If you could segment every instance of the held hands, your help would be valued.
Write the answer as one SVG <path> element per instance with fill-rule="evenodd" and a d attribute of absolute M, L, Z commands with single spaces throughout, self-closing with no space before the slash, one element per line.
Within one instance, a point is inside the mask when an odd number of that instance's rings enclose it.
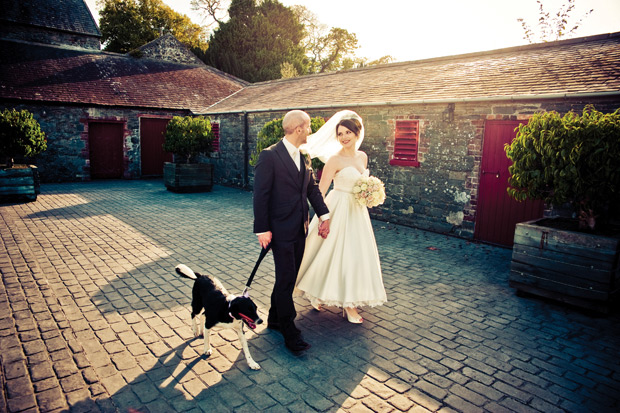
<path fill-rule="evenodd" d="M 330 224 L 330 220 L 329 219 L 322 221 L 319 225 L 318 232 L 320 236 L 324 239 L 326 239 L 329 233 Z"/>

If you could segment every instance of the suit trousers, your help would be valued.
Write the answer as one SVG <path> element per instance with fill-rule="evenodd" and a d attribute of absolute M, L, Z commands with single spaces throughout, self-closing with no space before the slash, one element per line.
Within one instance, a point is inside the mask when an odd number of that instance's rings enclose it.
<path fill-rule="evenodd" d="M 292 241 L 272 241 L 271 247 L 273 253 L 275 268 L 275 282 L 273 291 L 271 297 L 271 306 L 269 311 L 268 324 L 278 324 L 284 337 L 285 341 L 294 340 L 300 336 L 300 332 L 296 327 L 294 323 L 296 312 L 293 300 L 293 293 L 299 268 L 302 260 L 305 246 L 305 234 L 302 226 L 298 237 Z"/>

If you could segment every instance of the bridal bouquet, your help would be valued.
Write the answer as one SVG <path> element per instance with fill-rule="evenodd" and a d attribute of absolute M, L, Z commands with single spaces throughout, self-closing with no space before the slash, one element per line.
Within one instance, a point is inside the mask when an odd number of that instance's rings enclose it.
<path fill-rule="evenodd" d="M 353 188 L 353 194 L 360 205 L 371 208 L 383 204 L 386 197 L 384 184 L 381 180 L 373 176 L 362 176 L 356 183 Z"/>

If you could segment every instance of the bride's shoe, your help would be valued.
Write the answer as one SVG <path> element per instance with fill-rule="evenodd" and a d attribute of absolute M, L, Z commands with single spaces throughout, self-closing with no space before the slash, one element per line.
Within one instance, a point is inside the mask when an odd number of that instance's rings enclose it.
<path fill-rule="evenodd" d="M 351 323 L 359 324 L 363 322 L 363 318 L 358 314 L 356 309 L 354 308 L 343 308 L 343 317 L 344 317 L 346 313 L 347 320 Z M 351 314 L 350 311 L 354 312 L 354 314 Z"/>
<path fill-rule="evenodd" d="M 323 307 L 319 304 L 311 303 L 312 307 L 317 311 L 323 311 Z"/>

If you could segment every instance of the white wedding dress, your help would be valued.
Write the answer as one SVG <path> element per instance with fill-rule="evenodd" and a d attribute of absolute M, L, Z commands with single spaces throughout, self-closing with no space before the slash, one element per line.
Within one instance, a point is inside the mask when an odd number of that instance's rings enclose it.
<path fill-rule="evenodd" d="M 361 173 L 354 166 L 348 166 L 337 173 L 334 178 L 334 187 L 328 194 L 325 200 L 330 212 L 330 233 L 325 240 L 318 235 L 318 217 L 314 217 L 310 224 L 304 255 L 297 279 L 295 292 L 296 296 L 304 295 L 314 304 L 343 307 L 377 306 L 386 302 L 387 298 L 383 283 L 377 246 L 367 207 L 360 205 L 356 200 L 352 192 L 354 184 L 363 175 L 368 176 L 368 169 Z"/>

